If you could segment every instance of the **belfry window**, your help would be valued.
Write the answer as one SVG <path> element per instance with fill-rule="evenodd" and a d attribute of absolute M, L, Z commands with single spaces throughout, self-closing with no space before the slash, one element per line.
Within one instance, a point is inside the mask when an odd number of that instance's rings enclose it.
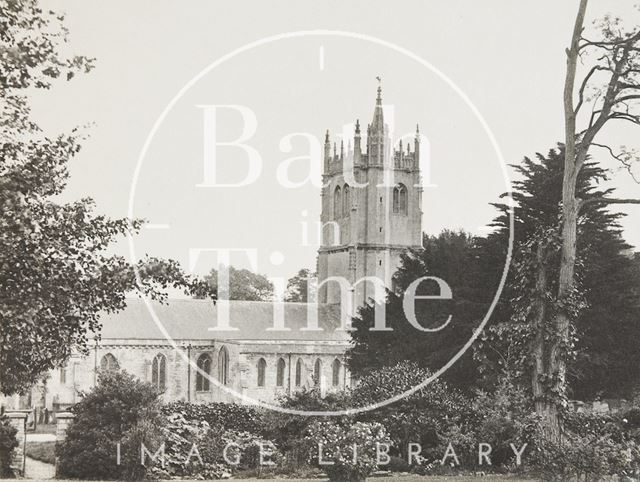
<path fill-rule="evenodd" d="M 334 218 L 337 219 L 341 216 L 342 212 L 342 204 L 341 189 L 338 185 L 335 189 L 334 194 Z"/>
<path fill-rule="evenodd" d="M 350 190 L 349 186 L 345 184 L 343 190 L 343 198 L 342 213 L 344 217 L 349 216 L 350 212 L 351 204 L 350 194 Z"/>
<path fill-rule="evenodd" d="M 404 185 L 400 184 L 394 188 L 393 193 L 393 212 L 397 214 L 407 214 L 408 210 L 407 195 L 407 189 Z"/>
<path fill-rule="evenodd" d="M 205 353 L 200 355 L 197 360 L 197 364 L 198 370 L 196 374 L 196 391 L 210 391 L 210 382 L 209 377 L 211 373 L 211 364 L 212 360 L 210 355 Z"/>

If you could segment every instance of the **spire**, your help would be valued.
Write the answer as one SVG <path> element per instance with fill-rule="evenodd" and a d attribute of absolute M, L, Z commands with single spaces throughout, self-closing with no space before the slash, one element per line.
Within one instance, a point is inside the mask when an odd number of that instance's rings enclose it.
<path fill-rule="evenodd" d="M 378 135 L 382 139 L 384 132 L 384 122 L 382 104 L 381 90 L 381 86 L 379 84 L 377 91 L 376 105 L 375 106 L 373 120 L 371 126 L 374 136 Z"/>
<path fill-rule="evenodd" d="M 355 127 L 354 144 L 353 154 L 354 164 L 359 164 L 361 159 L 361 136 L 359 119 L 357 119 Z"/>
<path fill-rule="evenodd" d="M 325 174 L 329 173 L 330 169 L 330 143 L 329 130 L 327 130 L 326 133 L 325 137 L 324 150 L 324 172 Z"/>

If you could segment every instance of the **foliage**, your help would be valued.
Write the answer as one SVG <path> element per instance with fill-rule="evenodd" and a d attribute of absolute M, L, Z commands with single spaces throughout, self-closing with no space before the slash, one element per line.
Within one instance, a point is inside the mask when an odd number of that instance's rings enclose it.
<path fill-rule="evenodd" d="M 252 407 L 233 403 L 219 403 L 215 402 L 205 403 L 193 403 L 182 401 L 178 401 L 163 405 L 162 412 L 168 416 L 175 414 L 181 415 L 188 421 L 203 421 L 208 423 L 210 427 L 214 427 L 222 431 L 233 430 L 258 434 L 262 433 L 263 427 L 261 412 Z"/>
<path fill-rule="evenodd" d="M 576 480 L 597 481 L 603 480 L 607 476 L 635 476 L 640 466 L 640 447 L 635 441 L 615 442 L 609 437 L 594 435 L 583 437 L 577 437 L 569 435 L 564 437 L 563 441 L 559 443 L 552 443 L 546 442 L 540 445 L 540 449 L 536 454 L 536 469 L 543 480 L 556 481 Z"/>
<path fill-rule="evenodd" d="M 513 183 L 515 230 L 513 268 L 509 274 L 503 298 L 512 301 L 499 306 L 494 321 L 483 333 L 474 350 L 486 383 L 491 386 L 501 376 L 509 376 L 529 385 L 534 361 L 533 344 L 541 308 L 546 322 L 553 319 L 553 313 L 561 310 L 570 313 L 576 319 L 575 328 L 563 349 L 570 360 L 568 376 L 573 398 L 587 399 L 603 394 L 620 397 L 640 376 L 639 354 L 635 348 L 640 337 L 640 328 L 634 321 L 640 313 L 638 298 L 640 275 L 637 263 L 625 253 L 629 246 L 622 240 L 619 222 L 621 215 L 600 204 L 586 204 L 583 208 L 578 228 L 579 234 L 576 290 L 573 298 L 560 302 L 556 297 L 559 261 L 558 221 L 561 201 L 564 150 L 562 146 L 545 155 L 537 154 L 535 159 L 525 158 L 521 164 L 513 166 L 521 177 Z M 589 161 L 578 176 L 577 193 L 581 199 L 587 200 L 611 194 L 612 190 L 600 188 L 600 184 L 607 180 L 607 171 Z M 484 252 L 493 251 L 507 240 L 509 229 L 509 204 L 496 203 L 500 213 L 493 223 L 497 230 L 486 239 Z M 543 267 L 546 281 L 543 285 L 535 286 Z"/>
<path fill-rule="evenodd" d="M 387 444 L 391 443 L 383 426 L 378 423 L 369 423 L 357 422 L 346 427 L 334 422 L 316 422 L 310 426 L 307 438 L 312 448 L 308 459 L 327 473 L 330 481 L 339 481 L 343 482 L 356 481 L 364 481 L 367 476 L 372 474 L 377 469 L 377 454 L 378 444 Z M 321 450 L 322 461 L 318 458 Z"/>
<path fill-rule="evenodd" d="M 18 447 L 18 442 L 16 438 L 17 429 L 11 426 L 7 418 L 1 415 L 0 420 L 0 476 L 4 477 L 12 475 L 11 462 L 13 452 L 16 447 Z"/>
<path fill-rule="evenodd" d="M 164 460 L 155 461 L 150 471 L 152 476 L 166 479 L 174 477 L 199 477 L 209 479 L 217 479 L 231 476 L 231 469 L 224 466 L 222 458 L 224 443 L 222 439 L 223 432 L 212 430 L 206 421 L 193 419 L 189 420 L 181 413 L 174 413 L 167 416 L 167 421 L 162 430 L 162 440 L 165 444 L 164 451 Z M 159 450 L 159 445 L 155 445 L 154 449 Z"/>
<path fill-rule="evenodd" d="M 309 294 L 312 295 L 312 300 L 315 295 L 313 291 L 309 293 L 309 290 L 314 288 L 309 285 L 309 280 L 316 277 L 316 273 L 306 268 L 304 268 L 299 270 L 297 274 L 288 280 L 284 301 L 289 302 L 298 302 L 305 303 L 309 301 Z"/>
<path fill-rule="evenodd" d="M 232 300 L 259 301 L 272 301 L 274 297 L 274 287 L 272 282 L 264 275 L 250 271 L 246 269 L 239 269 L 229 265 L 228 270 L 229 293 L 227 299 Z M 218 294 L 218 271 L 213 269 L 204 278 L 213 292 Z"/>
<path fill-rule="evenodd" d="M 443 380 L 435 379 L 426 386 L 395 402 L 358 415 L 358 420 L 380 423 L 385 426 L 393 443 L 393 454 L 401 454 L 406 457 L 408 442 L 419 442 L 424 449 L 437 446 L 441 442 L 440 435 L 449 430 L 452 426 L 464 424 L 471 417 L 469 400 L 457 390 L 450 388 Z M 385 367 L 371 372 L 359 379 L 353 390 L 352 398 L 354 406 L 360 407 L 382 402 L 412 389 L 430 377 L 431 373 L 412 362 L 402 362 L 392 367 Z"/>
<path fill-rule="evenodd" d="M 409 250 L 402 255 L 400 268 L 394 277 L 396 292 L 389 292 L 383 308 L 386 314 L 386 323 L 393 331 L 371 331 L 374 325 L 376 306 L 368 305 L 361 309 L 353 324 L 355 330 L 352 334 L 354 343 L 348 354 L 350 369 L 357 375 L 364 375 L 368 370 L 394 365 L 402 361 L 412 361 L 429 370 L 436 371 L 446 364 L 464 345 L 482 320 L 495 293 L 504 259 L 497 256 L 484 256 L 483 241 L 464 232 L 443 231 L 438 237 L 424 235 L 424 251 Z M 435 276 L 445 281 L 453 292 L 453 300 L 415 300 L 416 319 L 421 326 L 436 329 L 451 315 L 453 321 L 442 330 L 434 332 L 424 332 L 411 325 L 407 319 L 403 306 L 404 294 L 411 283 L 424 276 Z M 471 353 L 466 353 L 443 375 L 446 380 L 464 389 L 470 389 L 478 375 Z M 416 295 L 440 295 L 440 287 L 433 281 L 423 281 L 417 290 Z"/>
<path fill-rule="evenodd" d="M 260 473 L 274 469 L 272 464 L 279 466 L 283 457 L 272 441 L 250 432 L 225 429 L 222 423 L 211 425 L 205 420 L 196 418 L 188 419 L 180 412 L 167 414 L 167 423 L 163 426 L 164 456 L 164 465 L 161 460 L 155 460 L 150 474 L 156 478 L 197 478 L 214 479 L 227 478 L 239 471 L 253 470 Z M 264 456 L 261 462 L 261 450 Z M 191 415 L 197 415 L 195 411 Z"/>
<path fill-rule="evenodd" d="M 293 469 L 299 469 L 306 464 L 307 449 L 304 445 L 304 438 L 312 424 L 326 418 L 302 415 L 293 415 L 276 411 L 269 411 L 264 414 L 264 434 L 274 441 L 287 457 L 287 462 Z M 282 397 L 279 401 L 280 406 L 284 408 L 301 411 L 336 411 L 350 408 L 352 404 L 349 393 L 344 392 L 331 392 L 322 397 L 319 389 L 315 388 L 310 389 L 306 388 L 302 390 Z M 337 423 L 346 424 L 351 422 L 353 417 L 332 417 Z"/>
<path fill-rule="evenodd" d="M 125 293 L 132 291 L 143 292 L 162 301 L 164 289 L 172 285 L 203 296 L 212 295 L 206 285 L 185 275 L 176 262 L 147 258 L 138 263 L 142 286 L 136 277 L 133 266 L 122 257 L 107 254 L 106 249 L 117 238 L 136 231 L 141 225 L 140 221 L 108 218 L 94 213 L 93 200 L 86 198 L 72 203 L 62 203 L 57 200 L 67 184 L 69 161 L 79 152 L 83 134 L 79 130 L 49 138 L 32 119 L 26 93 L 33 88 L 47 89 L 54 86 L 56 79 L 70 79 L 78 72 L 88 72 L 94 62 L 84 57 L 67 57 L 62 54 L 67 38 L 62 16 L 40 8 L 35 0 L 5 0 L 0 3 L 0 50 L 4 54 L 0 69 L 0 94 L 3 100 L 0 114 L 0 313 L 0 390 L 6 394 L 24 391 L 49 370 L 64 363 L 73 348 L 86 352 L 89 333 L 100 333 L 99 313 L 116 311 L 125 308 Z"/>
<path fill-rule="evenodd" d="M 72 409 L 75 417 L 68 429 L 66 439 L 57 447 L 56 454 L 59 458 L 59 472 L 62 476 L 78 478 L 129 479 L 139 479 L 146 473 L 146 467 L 140 464 L 140 443 L 150 448 L 160 444 L 163 418 L 160 412 L 160 392 L 151 384 L 142 382 L 123 371 L 99 373 L 97 386 L 83 397 Z M 117 443 L 121 444 L 122 464 L 116 465 Z"/>

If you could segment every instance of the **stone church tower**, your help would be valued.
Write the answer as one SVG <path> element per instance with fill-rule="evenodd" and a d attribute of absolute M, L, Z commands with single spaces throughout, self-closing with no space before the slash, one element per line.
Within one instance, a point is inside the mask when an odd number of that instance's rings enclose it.
<path fill-rule="evenodd" d="M 332 277 L 345 277 L 351 288 L 348 293 L 354 310 L 375 296 L 375 284 L 369 278 L 376 277 L 389 289 L 393 289 L 392 278 L 400 263 L 400 254 L 408 247 L 418 248 L 422 247 L 421 209 L 422 187 L 419 167 L 420 147 L 419 133 L 417 129 L 412 150 L 409 142 L 404 151 L 401 140 L 397 150 L 392 145 L 387 126 L 384 122 L 381 91 L 379 86 L 372 122 L 367 127 L 366 145 L 363 152 L 360 124 L 356 121 L 353 149 L 349 146 L 346 153 L 342 141 L 338 152 L 336 144 L 331 145 L 328 130 L 325 138 L 321 218 L 322 240 L 318 258 L 318 302 L 323 303 L 341 303 L 341 288 Z"/>

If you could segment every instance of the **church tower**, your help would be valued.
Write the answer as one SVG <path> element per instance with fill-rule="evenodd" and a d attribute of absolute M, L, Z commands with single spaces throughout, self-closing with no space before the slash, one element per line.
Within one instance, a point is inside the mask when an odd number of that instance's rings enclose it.
<path fill-rule="evenodd" d="M 363 278 L 377 277 L 388 289 L 392 289 L 392 277 L 400 265 L 400 254 L 407 248 L 422 248 L 421 210 L 422 190 L 419 166 L 420 140 L 417 128 L 412 150 L 409 142 L 404 151 L 401 140 L 397 149 L 392 146 L 387 126 L 384 122 L 381 88 L 379 86 L 372 121 L 367 127 L 366 145 L 363 151 L 360 122 L 356 121 L 352 150 L 350 141 L 346 154 L 342 140 L 339 147 L 331 141 L 328 130 L 325 137 L 321 218 L 322 230 L 322 242 L 318 256 L 318 302 L 323 303 L 341 303 L 341 289 L 338 282 L 327 280 L 333 277 L 344 277 L 353 288 L 348 295 L 352 297 L 352 305 L 355 310 L 375 295 L 375 285 Z"/>

